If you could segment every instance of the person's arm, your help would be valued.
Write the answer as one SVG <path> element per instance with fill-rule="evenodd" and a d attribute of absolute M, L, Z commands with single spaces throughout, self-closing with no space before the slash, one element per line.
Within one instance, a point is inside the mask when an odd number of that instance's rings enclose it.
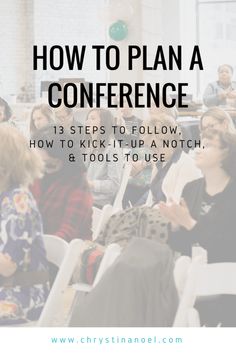
<path fill-rule="evenodd" d="M 68 194 L 67 202 L 64 209 L 64 213 L 59 227 L 55 234 L 69 242 L 74 238 L 89 239 L 91 236 L 92 212 L 92 196 L 88 191 L 80 189 L 76 189 L 69 196 Z"/>

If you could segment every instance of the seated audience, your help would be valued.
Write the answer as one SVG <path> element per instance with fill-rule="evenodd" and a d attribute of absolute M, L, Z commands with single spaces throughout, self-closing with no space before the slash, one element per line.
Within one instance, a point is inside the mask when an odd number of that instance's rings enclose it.
<path fill-rule="evenodd" d="M 53 124 L 55 123 L 52 109 L 46 104 L 41 104 L 34 107 L 31 113 L 30 122 L 30 135 L 33 136 L 36 132 L 36 131 L 45 127 L 51 124 Z"/>
<path fill-rule="evenodd" d="M 49 291 L 49 284 L 48 267 L 45 250 L 42 237 L 43 233 L 43 229 L 40 215 L 34 199 L 28 189 L 29 184 L 41 175 L 43 165 L 41 160 L 35 151 L 30 150 L 25 139 L 15 128 L 2 124 L 0 128 L 0 215 L 0 324 L 3 325 L 17 324 L 33 320 L 37 320 L 44 305 Z"/>
<path fill-rule="evenodd" d="M 37 180 L 32 188 L 32 192 L 38 204 L 42 217 L 45 233 L 56 235 L 68 241 L 76 238 L 87 239 L 91 238 L 92 197 L 89 189 L 85 171 L 85 167 L 77 150 L 75 149 L 62 148 L 60 140 L 63 135 L 56 135 L 52 126 L 39 130 L 33 138 L 37 140 L 50 141 L 54 140 L 52 148 L 47 148 L 45 143 L 44 148 L 38 150 L 45 164 L 44 170 L 45 174 L 41 180 Z M 69 161 L 69 154 L 75 155 L 75 161 Z M 63 139 L 68 140 L 68 136 L 64 133 Z"/>
<path fill-rule="evenodd" d="M 209 84 L 206 89 L 203 96 L 203 101 L 205 105 L 209 107 L 216 106 L 236 106 L 236 82 L 232 80 L 233 74 L 233 70 L 232 66 L 227 64 L 219 65 L 218 72 L 218 80 Z"/>
<path fill-rule="evenodd" d="M 90 127 L 91 135 L 88 135 L 88 142 L 105 141 L 105 147 L 93 148 L 93 147 L 86 149 L 87 157 L 86 165 L 87 169 L 87 174 L 89 185 L 93 195 L 94 201 L 94 205 L 98 207 L 102 207 L 106 204 L 112 204 L 117 193 L 121 182 L 124 162 L 122 150 L 118 145 L 114 138 L 112 127 L 114 124 L 114 118 L 109 110 L 101 109 L 92 109 L 88 114 L 86 122 L 86 126 Z M 105 134 L 99 134 L 99 127 L 105 127 Z M 93 154 L 95 161 L 90 161 L 90 154 Z M 97 127 L 98 131 L 92 133 L 93 127 Z"/>

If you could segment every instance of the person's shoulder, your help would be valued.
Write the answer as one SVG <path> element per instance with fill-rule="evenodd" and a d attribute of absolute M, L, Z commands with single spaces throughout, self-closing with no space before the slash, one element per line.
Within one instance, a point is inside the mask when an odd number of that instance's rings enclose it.
<path fill-rule="evenodd" d="M 200 178 L 199 178 L 187 183 L 184 188 L 185 193 L 186 192 L 190 191 L 190 192 L 198 189 L 202 187 L 203 185 L 204 187 L 205 181 L 203 177 L 202 177 Z"/>

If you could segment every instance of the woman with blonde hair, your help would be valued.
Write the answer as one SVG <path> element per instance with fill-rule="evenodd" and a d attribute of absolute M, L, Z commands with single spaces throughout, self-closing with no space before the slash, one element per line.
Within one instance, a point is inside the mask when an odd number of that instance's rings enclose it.
<path fill-rule="evenodd" d="M 201 132 L 205 131 L 207 129 L 212 129 L 219 130 L 223 132 L 236 133 L 236 130 L 233 121 L 231 117 L 227 112 L 222 109 L 217 107 L 209 108 L 206 112 L 205 111 L 201 117 L 200 124 L 200 128 Z"/>
<path fill-rule="evenodd" d="M 34 320 L 38 318 L 46 300 L 49 290 L 48 266 L 46 258 L 46 254 L 42 238 L 43 232 L 41 218 L 37 206 L 27 187 L 36 179 L 41 176 L 43 165 L 41 160 L 35 151 L 30 150 L 26 140 L 15 128 L 8 125 L 2 124 L 0 127 L 0 324 L 5 325 L 16 324 Z"/>
<path fill-rule="evenodd" d="M 30 120 L 30 136 L 33 136 L 37 131 L 38 130 L 43 128 L 51 124 L 55 124 L 53 112 L 49 105 L 45 104 L 39 104 L 34 107 L 31 113 Z"/>

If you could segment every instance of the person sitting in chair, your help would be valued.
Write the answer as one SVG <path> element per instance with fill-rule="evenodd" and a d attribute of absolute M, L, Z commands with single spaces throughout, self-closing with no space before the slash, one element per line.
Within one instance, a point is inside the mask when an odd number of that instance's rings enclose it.
<path fill-rule="evenodd" d="M 42 221 L 35 201 L 28 188 L 29 184 L 42 175 L 43 164 L 40 158 L 35 151 L 30 150 L 24 137 L 14 128 L 8 125 L 2 124 L 0 128 L 0 245 L 0 325 L 6 325 L 17 324 L 33 320 L 37 320 L 44 305 L 49 292 L 49 284 L 48 265 L 42 236 L 43 232 Z"/>

